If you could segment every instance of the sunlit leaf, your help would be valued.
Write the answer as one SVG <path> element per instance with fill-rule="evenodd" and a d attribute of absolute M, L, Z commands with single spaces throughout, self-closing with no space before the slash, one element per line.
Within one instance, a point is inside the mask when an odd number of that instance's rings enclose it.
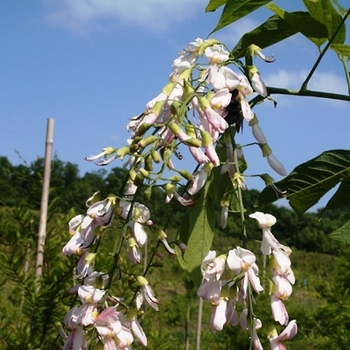
<path fill-rule="evenodd" d="M 291 207 L 300 215 L 317 203 L 326 193 L 350 174 L 350 150 L 332 150 L 327 151 L 316 157 L 298 166 L 284 179 L 274 184 L 281 190 L 287 190 L 288 194 L 287 198 Z M 278 199 L 274 190 L 269 186 L 264 189 L 261 194 L 258 201 L 260 205 L 270 203 Z"/>
<path fill-rule="evenodd" d="M 330 237 L 336 240 L 340 241 L 344 243 L 350 244 L 350 220 L 347 222 L 342 226 L 330 234 Z"/>
<path fill-rule="evenodd" d="M 189 207 L 181 224 L 178 230 L 178 238 L 188 246 L 183 254 L 179 249 L 177 250 L 179 262 L 183 269 L 189 272 L 192 272 L 199 267 L 203 259 L 211 248 L 214 231 L 213 233 L 215 219 L 213 214 L 214 210 L 213 206 L 214 202 L 209 190 L 210 182 L 207 182 L 200 196 L 192 207 Z"/>
<path fill-rule="evenodd" d="M 342 16 L 340 14 L 333 6 L 331 0 L 319 0 L 317 1 L 313 0 L 302 0 L 313 18 L 322 23 L 327 27 L 328 31 L 328 40 L 333 36 L 340 25 L 342 20 Z M 332 43 L 344 43 L 346 34 L 346 29 L 345 24 L 342 24 L 340 29 L 334 39 Z"/>
<path fill-rule="evenodd" d="M 232 53 L 234 57 L 239 58 L 244 56 L 246 50 L 251 44 L 255 44 L 261 48 L 265 48 L 281 41 L 297 33 L 298 31 L 285 21 L 278 16 L 274 15 L 265 22 L 253 30 L 243 35 L 237 45 L 233 48 Z"/>
<path fill-rule="evenodd" d="M 340 13 L 344 14 L 348 11 L 343 7 L 341 6 L 337 0 L 332 0 L 333 3 L 337 6 Z"/>
<path fill-rule="evenodd" d="M 266 6 L 277 15 L 284 20 L 299 32 L 305 36 L 319 47 L 326 41 L 328 36 L 328 32 L 327 28 L 323 24 L 316 20 L 307 12 L 300 11 L 294 12 L 288 12 L 282 9 L 275 4 L 271 3 Z"/>
<path fill-rule="evenodd" d="M 332 49 L 339 54 L 347 57 L 350 58 L 350 45 L 344 44 L 333 44 L 331 45 L 331 49 Z"/>
<path fill-rule="evenodd" d="M 214 30 L 211 33 L 211 34 L 236 21 L 240 19 L 253 12 L 259 8 L 270 2 L 272 0 L 227 0 L 226 4 L 224 8 L 218 23 Z"/>
<path fill-rule="evenodd" d="M 212 12 L 214 11 L 221 6 L 227 2 L 227 0 L 210 0 L 210 1 L 206 8 L 206 12 Z"/>

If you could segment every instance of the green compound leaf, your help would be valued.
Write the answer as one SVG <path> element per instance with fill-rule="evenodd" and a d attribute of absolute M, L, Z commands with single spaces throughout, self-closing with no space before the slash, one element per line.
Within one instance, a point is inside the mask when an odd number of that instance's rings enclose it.
<path fill-rule="evenodd" d="M 350 220 L 347 222 L 342 226 L 330 234 L 330 237 L 333 239 L 340 241 L 344 243 L 350 244 Z"/>
<path fill-rule="evenodd" d="M 322 23 L 327 27 L 328 31 L 328 39 L 330 39 L 336 31 L 341 23 L 342 19 L 341 15 L 334 7 L 330 0 L 317 0 L 319 1 L 311 0 L 302 0 L 313 18 Z M 344 43 L 346 35 L 346 27 L 343 22 L 340 29 L 334 39 L 332 43 Z"/>
<path fill-rule="evenodd" d="M 316 20 L 307 12 L 300 11 L 294 12 L 288 12 L 282 9 L 273 3 L 266 6 L 282 19 L 286 21 L 290 25 L 313 42 L 319 47 L 327 40 L 328 35 L 328 31 L 325 25 Z"/>
<path fill-rule="evenodd" d="M 253 30 L 243 35 L 239 42 L 233 49 L 231 53 L 235 58 L 239 58 L 244 56 L 246 51 L 250 45 L 254 44 L 258 46 L 262 49 L 277 43 L 297 33 L 299 31 L 293 27 L 284 20 L 278 16 L 274 15 L 265 22 Z"/>
<path fill-rule="evenodd" d="M 287 198 L 291 207 L 300 215 L 317 203 L 326 193 L 339 183 L 349 176 L 350 172 L 350 150 L 331 150 L 325 152 L 314 158 L 298 166 L 284 179 L 275 183 L 276 187 L 283 191 L 288 191 Z M 261 193 L 258 202 L 259 205 L 267 204 L 273 202 L 279 198 L 272 187 L 268 185 Z M 334 207 L 343 201 L 343 197 L 336 193 L 329 202 L 329 207 Z"/>
<path fill-rule="evenodd" d="M 350 58 L 350 45 L 344 44 L 331 44 L 331 49 L 335 51 L 335 52 L 339 54 L 348 57 L 346 58 Z"/>
<path fill-rule="evenodd" d="M 218 8 L 224 4 L 226 4 L 227 0 L 210 0 L 209 4 L 207 6 L 205 11 L 208 12 L 212 12 L 216 10 Z"/>
<path fill-rule="evenodd" d="M 178 248 L 177 250 L 177 254 L 180 265 L 185 270 L 192 273 L 199 267 L 207 253 L 211 249 L 214 232 L 214 225 L 215 221 L 214 212 L 214 201 L 209 191 L 210 181 L 208 181 L 200 193 L 200 197 L 198 198 L 193 206 L 189 207 L 181 224 L 178 230 L 178 238 L 188 246 L 183 254 Z"/>
<path fill-rule="evenodd" d="M 236 21 L 242 18 L 256 10 L 261 7 L 270 2 L 272 0 L 227 0 L 224 8 L 218 23 L 214 30 L 209 34 L 211 34 Z M 222 1 L 218 1 L 214 3 L 223 5 Z M 210 8 L 214 8 L 216 5 L 213 4 Z"/>

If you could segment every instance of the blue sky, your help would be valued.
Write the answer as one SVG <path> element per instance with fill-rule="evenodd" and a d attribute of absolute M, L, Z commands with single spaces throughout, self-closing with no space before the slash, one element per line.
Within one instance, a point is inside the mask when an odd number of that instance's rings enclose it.
<path fill-rule="evenodd" d="M 8 157 L 13 164 L 22 163 L 15 150 L 29 163 L 44 155 L 46 124 L 48 118 L 55 119 L 53 151 L 59 159 L 77 164 L 82 173 L 99 169 L 82 159 L 86 156 L 99 153 L 106 146 L 122 147 L 128 135 L 125 128 L 128 118 L 140 114 L 149 100 L 156 96 L 167 82 L 172 69 L 171 65 L 180 50 L 197 37 L 205 38 L 216 25 L 220 12 L 204 13 L 208 0 L 179 0 L 175 1 L 153 0 L 32 0 L 0 1 L 0 18 L 2 25 L 0 31 L 1 52 L 0 79 L 0 155 Z M 255 109 L 262 128 L 274 153 L 290 173 L 294 167 L 328 149 L 349 148 L 350 112 L 349 103 L 326 100 L 275 95 L 278 104 L 276 109 L 268 101 Z M 264 81 L 269 85 L 278 87 L 299 88 L 318 55 L 317 48 L 303 36 L 297 35 L 266 50 L 266 54 L 274 54 L 276 61 L 272 64 L 256 61 Z M 329 51 L 310 83 L 309 89 L 346 93 L 346 86 L 341 65 L 334 54 Z M 266 9 L 260 9 L 248 17 L 214 34 L 216 38 L 224 41 L 231 49 L 243 33 L 254 28 L 272 14 Z M 268 172 L 278 181 L 280 176 L 272 172 L 256 147 L 244 150 L 251 174 Z M 237 141 L 241 144 L 249 143 L 254 140 L 247 125 Z M 248 187 L 262 189 L 263 185 L 258 179 L 248 179 Z M 283 7 L 291 7 L 290 1 L 276 1 Z M 291 5 L 303 9 L 302 1 L 296 1 Z M 110 167 L 122 165 L 117 160 Z"/>

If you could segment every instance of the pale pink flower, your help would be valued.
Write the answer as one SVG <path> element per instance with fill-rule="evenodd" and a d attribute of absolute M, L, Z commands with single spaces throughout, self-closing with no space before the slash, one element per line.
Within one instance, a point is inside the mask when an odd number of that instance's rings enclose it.
<path fill-rule="evenodd" d="M 140 292 L 137 297 L 137 304 L 140 308 L 144 300 L 153 308 L 157 311 L 159 311 L 159 307 L 158 306 L 160 302 L 159 301 L 155 296 L 152 287 L 150 286 L 148 281 L 143 276 L 139 276 L 136 278 L 140 287 Z"/>
<path fill-rule="evenodd" d="M 89 216 L 94 220 L 97 225 L 105 226 L 109 225 L 114 215 L 114 212 L 111 200 L 107 199 L 108 200 L 100 201 L 96 202 L 89 207 L 86 213 Z"/>
<path fill-rule="evenodd" d="M 212 65 L 208 70 L 208 80 L 209 84 L 212 84 L 214 88 L 214 91 L 218 91 L 223 89 L 226 88 L 230 91 L 236 89 L 240 82 L 240 80 L 239 76 L 226 66 L 223 66 L 219 67 L 216 65 Z"/>
<path fill-rule="evenodd" d="M 282 343 L 282 341 L 289 340 L 293 338 L 297 334 L 298 330 L 297 323 L 296 325 L 296 320 L 291 320 L 293 321 L 290 321 L 286 328 L 278 335 L 276 329 L 274 329 L 274 331 L 270 333 L 268 337 L 270 341 L 271 350 L 286 350 L 286 349 Z"/>
<path fill-rule="evenodd" d="M 210 321 L 211 327 L 213 330 L 217 331 L 221 331 L 226 322 L 226 320 L 227 300 L 223 299 L 224 298 L 219 298 L 217 302 L 215 303 L 215 307 L 212 313 Z"/>
<path fill-rule="evenodd" d="M 224 88 L 220 90 L 219 90 L 211 97 L 210 102 L 211 107 L 215 110 L 219 110 L 219 111 L 223 110 L 226 114 L 222 114 L 222 118 L 226 116 L 228 112 L 225 108 L 226 107 L 230 104 L 232 95 L 228 89 L 229 88 Z"/>
<path fill-rule="evenodd" d="M 142 256 L 141 251 L 138 246 L 135 239 L 132 237 L 130 237 L 127 241 L 127 255 L 132 264 L 138 264 L 141 262 L 141 258 Z"/>
<path fill-rule="evenodd" d="M 202 283 L 198 289 L 197 294 L 198 296 L 204 300 L 211 302 L 218 299 L 220 295 L 222 287 L 227 282 L 223 281 L 213 280 L 206 281 L 208 280 L 203 279 Z"/>
<path fill-rule="evenodd" d="M 271 232 L 270 228 L 275 224 L 277 220 L 276 219 L 273 215 L 260 212 L 256 212 L 251 214 L 250 213 L 249 217 L 256 219 L 259 225 L 259 226 L 262 230 L 262 241 L 261 250 L 264 255 L 270 255 L 271 253 L 271 249 L 279 250 L 280 245 L 278 241 L 273 235 Z"/>
<path fill-rule="evenodd" d="M 208 281 L 215 280 L 219 280 L 224 272 L 226 259 L 226 255 L 221 255 L 217 257 L 216 256 L 216 251 L 209 251 L 203 261 L 201 265 L 201 271 L 204 279 Z"/>
<path fill-rule="evenodd" d="M 228 60 L 229 56 L 229 52 L 226 50 L 222 44 L 215 44 L 205 49 L 204 54 L 208 60 L 211 64 L 215 64 L 222 63 Z"/>
<path fill-rule="evenodd" d="M 264 82 L 263 82 L 259 73 L 257 72 L 253 74 L 251 78 L 252 85 L 254 89 L 257 93 L 263 97 L 266 97 L 268 93 L 267 92 L 266 86 Z"/>
<path fill-rule="evenodd" d="M 271 298 L 271 308 L 273 317 L 275 321 L 280 323 L 282 325 L 287 325 L 289 318 L 289 316 L 285 306 L 283 302 L 276 294 L 272 294 L 270 300 Z"/>
<path fill-rule="evenodd" d="M 261 320 L 254 317 L 253 319 L 254 325 L 252 332 L 253 334 L 253 342 L 254 350 L 263 350 L 263 348 L 258 336 L 256 330 L 261 328 L 262 327 L 262 323 Z"/>
<path fill-rule="evenodd" d="M 258 268 L 255 262 L 256 260 L 255 254 L 245 248 L 238 247 L 229 251 L 227 259 L 227 263 L 230 269 L 237 275 L 243 272 L 244 276 L 242 283 L 242 289 L 243 299 L 246 299 L 248 284 L 250 282 L 254 290 L 258 293 L 263 290 L 263 288 L 260 283 L 260 280 L 258 276 Z"/>
<path fill-rule="evenodd" d="M 200 164 L 204 164 L 210 161 L 209 159 L 201 149 L 197 147 L 191 146 L 190 145 L 189 150 L 193 157 L 199 165 Z"/>
<path fill-rule="evenodd" d="M 73 329 L 72 329 L 70 333 L 66 339 L 64 345 L 62 349 L 65 350 L 88 350 L 87 343 L 85 332 L 81 327 L 77 327 Z"/>

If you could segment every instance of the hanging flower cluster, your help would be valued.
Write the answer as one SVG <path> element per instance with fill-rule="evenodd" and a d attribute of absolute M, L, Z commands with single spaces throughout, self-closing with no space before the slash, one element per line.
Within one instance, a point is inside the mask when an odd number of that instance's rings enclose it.
<path fill-rule="evenodd" d="M 227 253 L 217 257 L 215 251 L 209 251 L 201 265 L 203 280 L 197 292 L 198 296 L 214 305 L 210 323 L 213 330 L 221 331 L 225 325 L 240 325 L 243 330 L 250 330 L 254 345 L 254 349 L 258 350 L 263 349 L 256 331 L 262 326 L 261 320 L 255 317 L 253 306 L 256 302 L 251 290 L 258 294 L 264 290 L 261 284 L 255 254 L 249 250 L 238 246 Z M 256 212 L 248 216 L 257 220 L 262 231 L 262 241 L 261 250 L 264 256 L 271 259 L 270 267 L 271 271 L 270 290 L 272 315 L 274 320 L 287 327 L 278 337 L 276 329 L 270 332 L 269 337 L 272 349 L 285 349 L 280 341 L 290 339 L 297 334 L 297 326 L 295 320 L 289 322 L 289 317 L 283 302 L 292 294 L 292 285 L 295 281 L 290 260 L 291 249 L 280 244 L 271 232 L 270 227 L 277 221 L 273 215 Z M 232 277 L 224 280 L 220 279 L 224 273 L 226 265 L 231 272 L 228 276 Z M 264 270 L 266 267 L 264 262 Z"/>
<path fill-rule="evenodd" d="M 128 144 L 118 149 L 107 147 L 100 154 L 85 158 L 101 166 L 106 165 L 118 158 L 130 157 L 124 165 L 129 166 L 131 181 L 135 181 L 135 176 L 147 181 L 151 186 L 161 179 L 166 181 L 163 187 L 167 195 L 167 201 L 174 197 L 183 205 L 191 205 L 193 202 L 178 194 L 176 187 L 181 181 L 191 181 L 188 194 L 193 195 L 204 185 L 213 167 L 217 167 L 223 163 L 222 173 L 227 172 L 233 180 L 237 170 L 233 164 L 233 151 L 242 152 L 238 147 L 233 148 L 229 130 L 231 125 L 239 132 L 245 120 L 252 127 L 252 131 L 271 167 L 279 174 L 286 175 L 285 169 L 273 154 L 258 124 L 257 120 L 246 97 L 255 92 L 266 98 L 267 91 L 259 72 L 255 66 L 249 66 L 247 70 L 238 65 L 242 72 L 238 74 L 228 66 L 237 63 L 223 45 L 215 39 L 203 40 L 198 38 L 187 46 L 174 61 L 169 83 L 165 85 L 159 94 L 146 104 L 145 110 L 138 116 L 132 118 L 126 127 L 131 134 Z M 174 160 L 184 158 L 178 151 L 180 145 L 186 146 L 183 152 L 189 153 L 200 169 L 194 174 L 174 166 Z M 260 49 L 254 45 L 250 55 L 263 57 L 265 61 L 272 61 L 262 54 Z M 221 160 L 217 152 L 217 147 L 226 148 L 226 159 Z M 164 176 L 164 171 L 176 173 L 172 176 Z"/>
<path fill-rule="evenodd" d="M 76 215 L 69 223 L 70 239 L 62 251 L 65 256 L 80 256 L 76 269 L 76 279 L 80 283 L 72 288 L 70 293 L 80 299 L 80 304 L 73 306 L 67 314 L 64 322 L 69 335 L 61 328 L 60 333 L 64 340 L 64 349 L 87 349 L 93 340 L 103 345 L 103 349 L 129 349 L 136 336 L 142 345 L 147 345 L 147 338 L 136 318 L 145 303 L 159 311 L 159 302 L 145 276 L 155 255 L 154 248 L 146 269 L 138 275 L 132 267 L 141 263 L 149 234 L 154 234 L 170 255 L 176 255 L 176 250 L 168 243 L 165 228 L 156 227 L 151 219 L 151 212 L 138 198 L 139 189 L 143 188 L 145 200 L 152 197 L 152 188 L 157 187 L 163 189 L 166 204 L 174 198 L 183 206 L 196 205 L 195 197 L 208 182 L 214 169 L 220 167 L 220 173 L 229 177 L 233 189 L 223 194 L 220 204 L 222 208 L 221 225 L 225 229 L 231 207 L 231 197 L 234 191 L 247 189 L 243 173 L 246 167 L 242 147 L 234 142 L 235 133 L 241 131 L 243 123 L 248 123 L 272 169 L 282 175 L 286 173 L 283 166 L 272 153 L 251 109 L 248 96 L 255 92 L 265 98 L 268 94 L 259 72 L 255 66 L 244 66 L 232 57 L 223 44 L 214 39 L 205 40 L 197 39 L 186 47 L 174 61 L 169 81 L 157 96 L 147 103 L 144 112 L 130 119 L 127 125 L 130 137 L 122 148 L 105 147 L 100 154 L 85 158 L 100 166 L 105 166 L 117 159 L 127 158 L 123 167 L 127 169 L 127 176 L 118 196 L 110 195 L 104 200 L 100 200 L 97 193 L 87 201 L 86 215 Z M 224 326 L 240 324 L 243 329 L 250 329 L 256 350 L 262 348 L 256 331 L 263 325 L 258 318 L 248 318 L 252 313 L 251 305 L 255 302 L 252 291 L 259 293 L 263 291 L 254 253 L 243 247 L 238 247 L 217 258 L 215 251 L 210 251 L 202 264 L 203 282 L 198 291 L 199 296 L 215 305 L 211 320 L 212 328 L 220 331 Z M 274 319 L 282 325 L 287 325 L 289 320 L 283 301 L 290 296 L 294 279 L 289 260 L 290 249 L 279 244 L 270 231 L 270 218 L 256 213 L 251 216 L 258 220 L 263 230 L 262 251 L 265 256 L 270 258 L 272 275 L 271 304 Z M 114 253 L 114 267 L 107 273 L 94 270 L 96 255 L 95 243 L 110 226 L 114 218 L 123 222 L 119 248 Z M 131 269 L 126 274 L 129 280 L 132 306 L 124 303 L 125 295 L 117 297 L 110 294 L 114 271 L 118 268 L 118 260 L 124 252 Z M 292 321 L 282 334 L 271 333 L 271 344 L 278 344 L 290 334 L 296 334 L 296 324 Z M 183 159 L 183 153 L 190 155 L 195 165 L 195 171 L 180 168 L 177 163 Z M 253 58 L 258 55 L 269 62 L 258 47 L 252 46 L 250 54 Z M 231 279 L 221 280 L 226 264 L 231 273 Z M 183 253 L 187 246 L 183 242 L 177 241 L 178 248 Z M 228 66 L 234 64 L 240 72 L 236 72 Z M 119 275 L 126 273 L 120 268 Z"/>

